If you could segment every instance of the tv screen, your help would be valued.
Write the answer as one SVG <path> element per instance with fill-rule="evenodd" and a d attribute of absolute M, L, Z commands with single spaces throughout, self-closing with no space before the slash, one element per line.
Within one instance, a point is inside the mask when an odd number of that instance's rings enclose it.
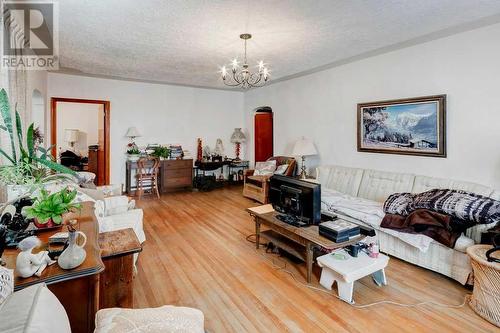
<path fill-rule="evenodd" d="M 275 210 L 282 214 L 286 214 L 298 219 L 303 222 L 309 224 L 317 224 L 321 222 L 321 188 L 320 184 L 314 183 L 280 175 L 275 175 L 270 178 L 270 185 L 269 200 Z"/>

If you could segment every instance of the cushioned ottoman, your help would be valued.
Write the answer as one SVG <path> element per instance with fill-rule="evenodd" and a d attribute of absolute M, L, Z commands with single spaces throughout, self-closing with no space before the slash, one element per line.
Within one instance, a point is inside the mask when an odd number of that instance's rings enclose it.
<path fill-rule="evenodd" d="M 193 333 L 204 333 L 204 316 L 201 311 L 193 308 L 170 306 L 161 306 L 163 307 L 140 309 L 133 309 L 111 308 L 98 311 L 96 315 L 96 328 L 94 333 L 125 333 L 129 332 L 152 333 L 164 333 L 162 332 L 176 333 L 186 332 Z"/>

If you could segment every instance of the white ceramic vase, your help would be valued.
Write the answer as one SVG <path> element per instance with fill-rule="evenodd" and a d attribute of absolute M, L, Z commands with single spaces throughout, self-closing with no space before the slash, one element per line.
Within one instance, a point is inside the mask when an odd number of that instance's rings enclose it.
<path fill-rule="evenodd" d="M 138 154 L 127 154 L 128 160 L 132 162 L 135 162 L 139 160 L 140 159 L 140 155 Z"/>
<path fill-rule="evenodd" d="M 87 240 L 86 236 L 83 232 L 79 231 L 69 231 L 68 243 L 69 243 L 68 247 L 62 252 L 58 259 L 58 264 L 61 268 L 69 270 L 77 267 L 82 264 L 86 257 L 86 252 L 84 248 Z M 77 244 L 77 235 L 81 235 L 84 239 L 83 243 L 80 245 Z"/>

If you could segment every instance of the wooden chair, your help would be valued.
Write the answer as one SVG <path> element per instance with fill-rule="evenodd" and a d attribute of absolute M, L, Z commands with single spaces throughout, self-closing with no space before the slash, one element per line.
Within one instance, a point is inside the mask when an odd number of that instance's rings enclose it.
<path fill-rule="evenodd" d="M 150 193 L 152 194 L 155 192 L 158 198 L 160 198 L 158 187 L 158 174 L 160 162 L 158 158 L 154 157 L 141 157 L 137 162 L 137 172 L 136 176 L 137 186 L 137 193 L 140 200 L 145 188 L 150 188 Z"/>
<path fill-rule="evenodd" d="M 263 204 L 268 204 L 269 184 L 269 180 L 272 175 L 263 176 L 257 175 L 253 175 L 254 170 L 246 170 L 244 174 L 244 179 L 243 196 L 257 201 Z M 288 167 L 284 174 L 286 176 L 294 176 L 295 173 L 296 163 L 295 159 L 292 157 L 280 156 L 276 156 L 268 159 L 268 160 L 276 160 L 276 165 L 277 167 L 284 164 L 288 164 Z"/>

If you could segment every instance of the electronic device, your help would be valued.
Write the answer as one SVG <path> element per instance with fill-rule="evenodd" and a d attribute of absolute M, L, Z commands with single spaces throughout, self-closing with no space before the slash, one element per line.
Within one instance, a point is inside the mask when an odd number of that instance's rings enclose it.
<path fill-rule="evenodd" d="M 360 233 L 363 235 L 371 237 L 375 237 L 376 235 L 375 229 L 373 229 L 373 228 L 361 225 L 359 225 L 360 229 Z"/>
<path fill-rule="evenodd" d="M 321 221 L 323 222 L 336 220 L 338 217 L 337 215 L 331 212 L 327 211 L 322 211 L 321 214 Z"/>
<path fill-rule="evenodd" d="M 359 225 L 340 219 L 336 219 L 338 220 L 324 222 L 319 224 L 319 234 L 324 237 L 329 239 L 337 243 L 348 241 L 351 238 L 356 237 L 360 235 L 360 229 Z"/>
<path fill-rule="evenodd" d="M 280 175 L 273 175 L 270 180 L 269 200 L 275 210 L 286 217 L 279 217 L 279 219 L 285 222 L 290 221 L 298 226 L 306 226 L 321 223 L 321 185 L 319 184 Z"/>
<path fill-rule="evenodd" d="M 276 216 L 276 218 L 283 222 L 284 222 L 293 226 L 299 227 L 303 227 L 308 226 L 308 224 L 303 222 L 297 218 L 290 215 L 280 214 Z"/>

